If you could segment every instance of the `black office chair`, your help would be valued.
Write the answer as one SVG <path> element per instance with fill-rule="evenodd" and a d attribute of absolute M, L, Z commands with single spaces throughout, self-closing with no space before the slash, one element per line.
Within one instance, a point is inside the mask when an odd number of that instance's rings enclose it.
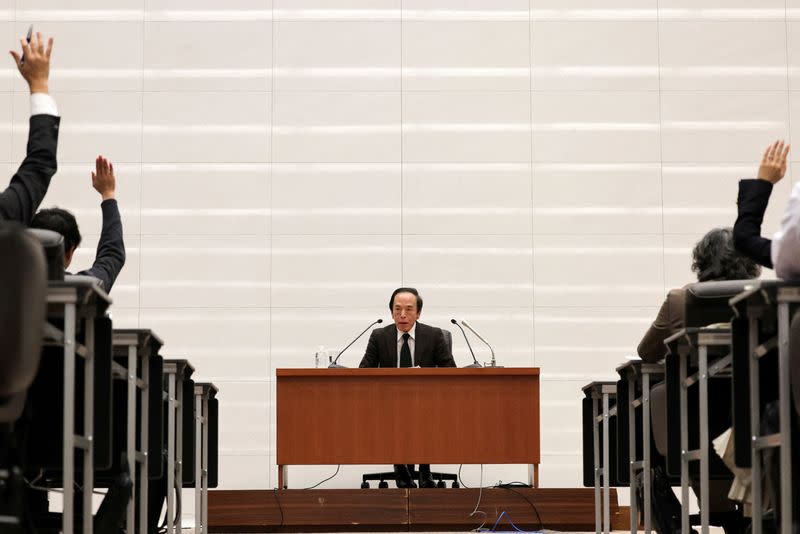
<path fill-rule="evenodd" d="M 0 523 L 7 527 L 2 532 L 22 532 L 22 519 L 24 511 L 24 479 L 18 455 L 14 425 L 23 412 L 28 391 L 39 366 L 43 329 L 46 311 L 47 272 L 44 252 L 39 242 L 19 225 L 4 222 L 0 228 L 0 291 L 4 297 L 0 301 Z"/>
<path fill-rule="evenodd" d="M 362 475 L 362 480 L 361 489 L 370 489 L 369 481 L 379 481 L 378 488 L 383 489 L 388 488 L 388 480 L 392 480 L 396 477 L 394 471 L 390 472 L 370 473 Z M 457 474 L 438 472 L 430 472 L 431 476 L 437 483 L 437 488 L 446 488 L 446 481 L 451 481 L 451 488 L 460 488 Z M 446 329 L 441 329 L 444 338 L 448 353 L 452 354 L 452 335 L 450 331 Z M 412 479 L 419 481 L 420 475 L 418 470 L 415 470 L 411 473 Z"/>

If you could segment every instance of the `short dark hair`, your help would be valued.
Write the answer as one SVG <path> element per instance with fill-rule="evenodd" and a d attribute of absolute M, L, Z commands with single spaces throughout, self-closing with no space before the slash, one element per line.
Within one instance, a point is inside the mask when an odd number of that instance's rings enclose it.
<path fill-rule="evenodd" d="M 52 208 L 44 209 L 37 212 L 30 223 L 30 227 L 54 231 L 60 234 L 64 237 L 64 247 L 65 253 L 77 248 L 80 244 L 82 239 L 77 222 L 73 214 L 66 210 L 56 207 Z"/>
<path fill-rule="evenodd" d="M 693 257 L 692 270 L 696 273 L 699 282 L 726 280 L 738 280 L 755 278 L 759 276 L 761 269 L 755 262 L 736 252 L 733 241 L 733 233 L 731 228 L 715 228 L 705 234 L 695 246 L 692 253 Z"/>
<path fill-rule="evenodd" d="M 396 289 L 392 294 L 390 299 L 389 306 L 390 311 L 393 311 L 394 300 L 396 295 L 400 293 L 409 293 L 413 294 L 416 298 L 417 312 L 421 312 L 423 305 L 423 300 L 419 293 L 417 289 L 409 287 L 402 287 Z"/>

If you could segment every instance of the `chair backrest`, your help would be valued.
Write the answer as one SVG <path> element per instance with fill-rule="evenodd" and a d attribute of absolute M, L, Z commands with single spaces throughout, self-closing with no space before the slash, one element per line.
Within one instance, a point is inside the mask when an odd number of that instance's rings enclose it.
<path fill-rule="evenodd" d="M 733 316 L 733 311 L 728 302 L 734 296 L 744 291 L 745 287 L 754 283 L 753 279 L 743 280 L 715 281 L 695 283 L 687 287 L 685 295 L 685 327 L 702 327 L 712 324 L 730 322 Z"/>
<path fill-rule="evenodd" d="M 62 235 L 53 231 L 41 229 L 34 229 L 30 228 L 26 231 L 39 241 L 44 251 L 46 262 L 48 280 L 63 280 L 65 267 L 64 264 L 64 239 Z"/>
<path fill-rule="evenodd" d="M 791 358 L 790 369 L 793 399 L 796 412 L 800 415 L 800 309 L 794 315 L 791 322 L 790 333 L 790 350 Z"/>
<path fill-rule="evenodd" d="M 14 422 L 21 413 L 24 406 L 26 393 L 38 370 L 46 311 L 47 273 L 43 248 L 38 241 L 21 226 L 13 223 L 1 223 L 0 228 L 0 323 L 0 423 Z"/>
<path fill-rule="evenodd" d="M 444 339 L 447 351 L 447 355 L 448 354 L 452 356 L 452 334 L 449 330 L 445 329 L 441 329 L 443 334 Z"/>

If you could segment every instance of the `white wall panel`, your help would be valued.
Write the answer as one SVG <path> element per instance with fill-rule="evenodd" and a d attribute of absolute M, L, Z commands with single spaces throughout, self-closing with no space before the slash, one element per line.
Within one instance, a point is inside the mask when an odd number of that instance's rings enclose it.
<path fill-rule="evenodd" d="M 653 92 L 620 93 L 616 92 L 537 92 L 532 94 L 533 146 L 534 160 L 538 162 L 627 163 L 646 163 L 659 161 L 659 117 L 658 94 Z"/>
<path fill-rule="evenodd" d="M 200 307 L 237 307 L 260 308 L 269 306 L 269 292 L 270 254 L 267 237 L 238 236 L 219 237 L 207 236 L 199 237 L 150 236 L 142 238 L 141 279 L 141 306 L 145 308 Z"/>
<path fill-rule="evenodd" d="M 640 235 L 632 234 L 624 237 L 610 236 L 549 235 L 536 237 L 534 252 L 534 301 L 536 306 L 647 306 L 660 298 L 663 286 L 663 256 L 662 239 L 660 235 Z"/>
<path fill-rule="evenodd" d="M 211 164 L 170 163 L 166 164 L 146 164 L 142 166 L 141 196 L 142 200 L 141 221 L 142 234 L 150 235 L 264 235 L 270 231 L 270 165 L 265 163 L 233 163 Z"/>
<path fill-rule="evenodd" d="M 481 162 L 526 163 L 530 161 L 530 121 L 529 94 L 520 92 L 409 92 L 403 94 L 403 161 L 408 162 Z"/>
<path fill-rule="evenodd" d="M 419 234 L 465 234 L 469 235 L 494 234 L 531 234 L 531 168 L 529 163 L 410 163 L 403 166 L 403 232 L 408 235 Z"/>
<path fill-rule="evenodd" d="M 784 20 L 767 22 L 741 21 L 710 21 L 664 22 L 660 24 L 661 62 L 661 89 L 666 90 L 728 90 L 735 88 L 742 90 L 787 90 L 786 36 Z"/>
<path fill-rule="evenodd" d="M 662 183 L 660 165 L 656 163 L 586 164 L 556 163 L 542 163 L 534 166 L 534 218 L 533 231 L 537 234 L 623 234 L 633 233 L 656 234 L 662 232 Z"/>
<path fill-rule="evenodd" d="M 144 30 L 144 86 L 146 91 L 266 91 L 272 88 L 272 29 L 257 21 L 188 21 L 147 21 Z"/>
<path fill-rule="evenodd" d="M 656 21 L 562 21 L 534 20 L 530 28 L 533 63 L 533 89 L 538 90 L 601 90 L 650 91 L 658 89 L 658 27 Z"/>
<path fill-rule="evenodd" d="M 275 235 L 360 234 L 396 235 L 400 232 L 401 216 L 400 192 L 401 184 L 401 167 L 400 163 L 374 164 L 287 164 L 272 165 L 272 230 Z"/>
<path fill-rule="evenodd" d="M 310 20 L 306 21 L 275 22 L 275 88 L 279 91 L 311 90 L 318 91 L 400 91 L 400 65 L 401 45 L 399 21 L 341 21 L 335 22 Z"/>
<path fill-rule="evenodd" d="M 754 165 L 759 162 L 764 149 L 772 139 L 787 138 L 789 131 L 788 97 L 785 92 L 698 92 L 662 93 L 661 101 L 663 161 L 673 163 L 715 162 L 740 163 Z"/>
<path fill-rule="evenodd" d="M 142 158 L 149 162 L 169 163 L 184 162 L 207 162 L 211 163 L 234 162 L 249 163 L 270 161 L 270 141 L 271 99 L 268 93 L 251 92 L 247 93 L 233 92 L 188 93 L 166 92 L 144 93 L 144 110 L 142 122 Z"/>
<path fill-rule="evenodd" d="M 421 21 L 413 20 L 403 23 L 403 87 L 404 91 L 427 90 L 480 90 L 484 91 L 511 90 L 527 91 L 530 87 L 529 33 L 527 12 L 522 12 L 526 19 L 511 21 Z M 420 18 L 424 18 L 424 12 L 420 12 Z"/>
<path fill-rule="evenodd" d="M 275 94 L 275 112 L 272 130 L 275 162 L 292 163 L 315 162 L 327 163 L 342 162 L 364 163 L 401 161 L 400 132 L 401 102 L 399 93 L 384 92 L 360 93 L 341 92 L 335 93 L 281 92 Z"/>

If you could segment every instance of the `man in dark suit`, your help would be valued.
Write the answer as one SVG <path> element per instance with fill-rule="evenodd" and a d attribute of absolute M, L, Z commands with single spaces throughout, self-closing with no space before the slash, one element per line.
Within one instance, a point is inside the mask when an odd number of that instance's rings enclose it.
<path fill-rule="evenodd" d="M 394 368 L 418 366 L 423 367 L 456 367 L 451 352 L 447 346 L 441 329 L 417 322 L 423 308 L 423 300 L 415 288 L 397 288 L 390 298 L 389 306 L 395 323 L 383 328 L 374 330 L 371 334 L 366 351 L 359 367 L 385 367 Z M 417 486 L 412 479 L 413 465 L 394 464 L 396 484 L 398 488 L 412 488 Z M 435 487 L 435 483 L 430 473 L 430 465 L 419 464 L 420 487 Z"/>
<path fill-rule="evenodd" d="M 38 32 L 29 43 L 22 39 L 22 52 L 10 51 L 19 71 L 29 86 L 31 113 L 26 157 L 12 178 L 8 188 L 0 193 L 0 220 L 16 221 L 28 225 L 47 191 L 52 177 L 57 170 L 56 153 L 60 119 L 55 102 L 49 94 L 49 79 L 50 59 L 53 43 L 52 38 L 46 43 Z"/>
<path fill-rule="evenodd" d="M 109 294 L 116 279 L 123 267 L 126 259 L 121 218 L 115 195 L 115 175 L 113 165 L 102 155 L 96 159 L 96 171 L 91 173 L 93 187 L 101 196 L 102 228 L 94 262 L 91 268 L 77 272 L 80 275 L 91 276 L 99 280 L 104 290 Z M 33 218 L 30 227 L 54 231 L 64 236 L 64 266 L 68 268 L 82 239 L 77 222 L 73 214 L 66 210 L 58 208 L 41 209 Z"/>

